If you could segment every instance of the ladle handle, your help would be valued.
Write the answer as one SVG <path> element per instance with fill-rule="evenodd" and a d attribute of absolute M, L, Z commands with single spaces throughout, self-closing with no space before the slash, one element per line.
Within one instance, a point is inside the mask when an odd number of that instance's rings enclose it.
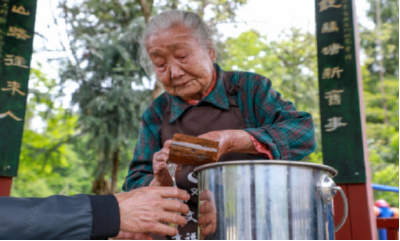
<path fill-rule="evenodd" d="M 217 162 L 217 158 L 219 145 L 219 142 L 202 138 L 176 133 L 173 137 L 169 152 L 168 162 L 178 164 L 189 165 L 194 166 L 198 166 L 207 164 Z"/>
<path fill-rule="evenodd" d="M 331 188 L 339 192 L 340 194 L 341 195 L 344 206 L 344 212 L 342 218 L 340 222 L 335 228 L 335 232 L 337 232 L 344 224 L 348 215 L 348 204 L 347 199 L 343 190 L 339 186 L 335 186 Z"/>

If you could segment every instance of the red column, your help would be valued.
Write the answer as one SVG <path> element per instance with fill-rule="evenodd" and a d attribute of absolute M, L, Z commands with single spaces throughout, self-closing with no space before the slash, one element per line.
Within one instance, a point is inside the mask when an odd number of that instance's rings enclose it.
<path fill-rule="evenodd" d="M 341 229 L 336 233 L 335 238 L 338 240 L 371 240 L 376 239 L 377 236 L 375 226 L 376 228 L 376 220 L 372 206 L 372 189 L 370 184 L 366 183 L 360 184 L 341 184 L 339 185 L 344 191 L 348 199 L 349 211 L 347 220 Z M 339 194 L 337 194 L 334 199 L 335 223 L 337 225 L 343 215 L 343 202 Z"/>
<path fill-rule="evenodd" d="M 0 196 L 10 196 L 10 194 L 12 183 L 12 177 L 6 177 L 0 176 Z"/>

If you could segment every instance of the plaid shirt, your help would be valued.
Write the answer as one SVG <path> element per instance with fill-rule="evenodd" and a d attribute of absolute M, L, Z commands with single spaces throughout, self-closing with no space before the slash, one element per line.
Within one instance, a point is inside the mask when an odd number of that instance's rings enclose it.
<path fill-rule="evenodd" d="M 231 81 L 231 86 L 238 84 L 242 87 L 234 97 L 239 107 L 247 126 L 245 130 L 261 143 L 267 146 L 275 160 L 300 160 L 315 150 L 316 146 L 312 116 L 305 112 L 297 111 L 292 102 L 282 100 L 280 94 L 271 88 L 271 80 L 255 73 L 234 71 L 228 72 L 221 70 L 219 66 L 215 65 L 217 72 L 217 81 L 213 90 L 198 103 L 207 102 L 225 110 L 229 109 L 228 93 L 225 89 L 223 78 L 224 73 Z M 148 186 L 153 179 L 152 160 L 153 154 L 162 149 L 160 134 L 164 110 L 167 108 L 167 103 L 171 101 L 171 116 L 169 122 L 173 122 L 183 114 L 187 108 L 196 108 L 196 105 L 191 105 L 179 97 L 172 96 L 165 92 L 152 102 L 142 116 L 141 127 L 133 158 L 123 188 L 126 191 L 143 186 Z M 249 155 L 249 159 L 265 159 L 265 155 L 259 156 Z"/>

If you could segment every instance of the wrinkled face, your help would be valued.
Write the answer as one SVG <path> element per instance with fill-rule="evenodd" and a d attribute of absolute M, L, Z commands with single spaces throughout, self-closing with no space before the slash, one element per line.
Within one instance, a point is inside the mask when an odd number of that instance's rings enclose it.
<path fill-rule="evenodd" d="M 212 49 L 204 49 L 193 35 L 191 30 L 182 25 L 172 28 L 160 31 L 146 39 L 146 48 L 154 67 L 156 75 L 161 82 L 168 93 L 174 96 L 178 96 L 185 100 L 200 100 L 211 84 L 214 70 L 213 63 L 215 59 L 215 51 Z"/>

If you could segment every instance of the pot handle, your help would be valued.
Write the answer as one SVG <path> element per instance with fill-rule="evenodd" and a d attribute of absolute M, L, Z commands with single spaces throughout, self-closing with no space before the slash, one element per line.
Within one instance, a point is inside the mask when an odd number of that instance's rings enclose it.
<path fill-rule="evenodd" d="M 348 204 L 347 199 L 344 192 L 341 188 L 341 187 L 337 186 L 331 178 L 327 175 L 322 175 L 317 185 L 317 187 L 320 193 L 321 197 L 322 200 L 325 205 L 330 205 L 333 198 L 336 194 L 338 190 L 339 191 L 343 201 L 344 207 L 344 211 L 343 216 L 340 222 L 335 228 L 335 232 L 337 232 L 343 225 L 348 215 Z"/>
<path fill-rule="evenodd" d="M 343 190 L 339 186 L 335 186 L 331 188 L 339 192 L 340 194 L 341 195 L 344 206 L 344 210 L 343 216 L 340 222 L 335 228 L 335 232 L 337 232 L 344 224 L 348 215 L 348 204 L 347 199 Z"/>

